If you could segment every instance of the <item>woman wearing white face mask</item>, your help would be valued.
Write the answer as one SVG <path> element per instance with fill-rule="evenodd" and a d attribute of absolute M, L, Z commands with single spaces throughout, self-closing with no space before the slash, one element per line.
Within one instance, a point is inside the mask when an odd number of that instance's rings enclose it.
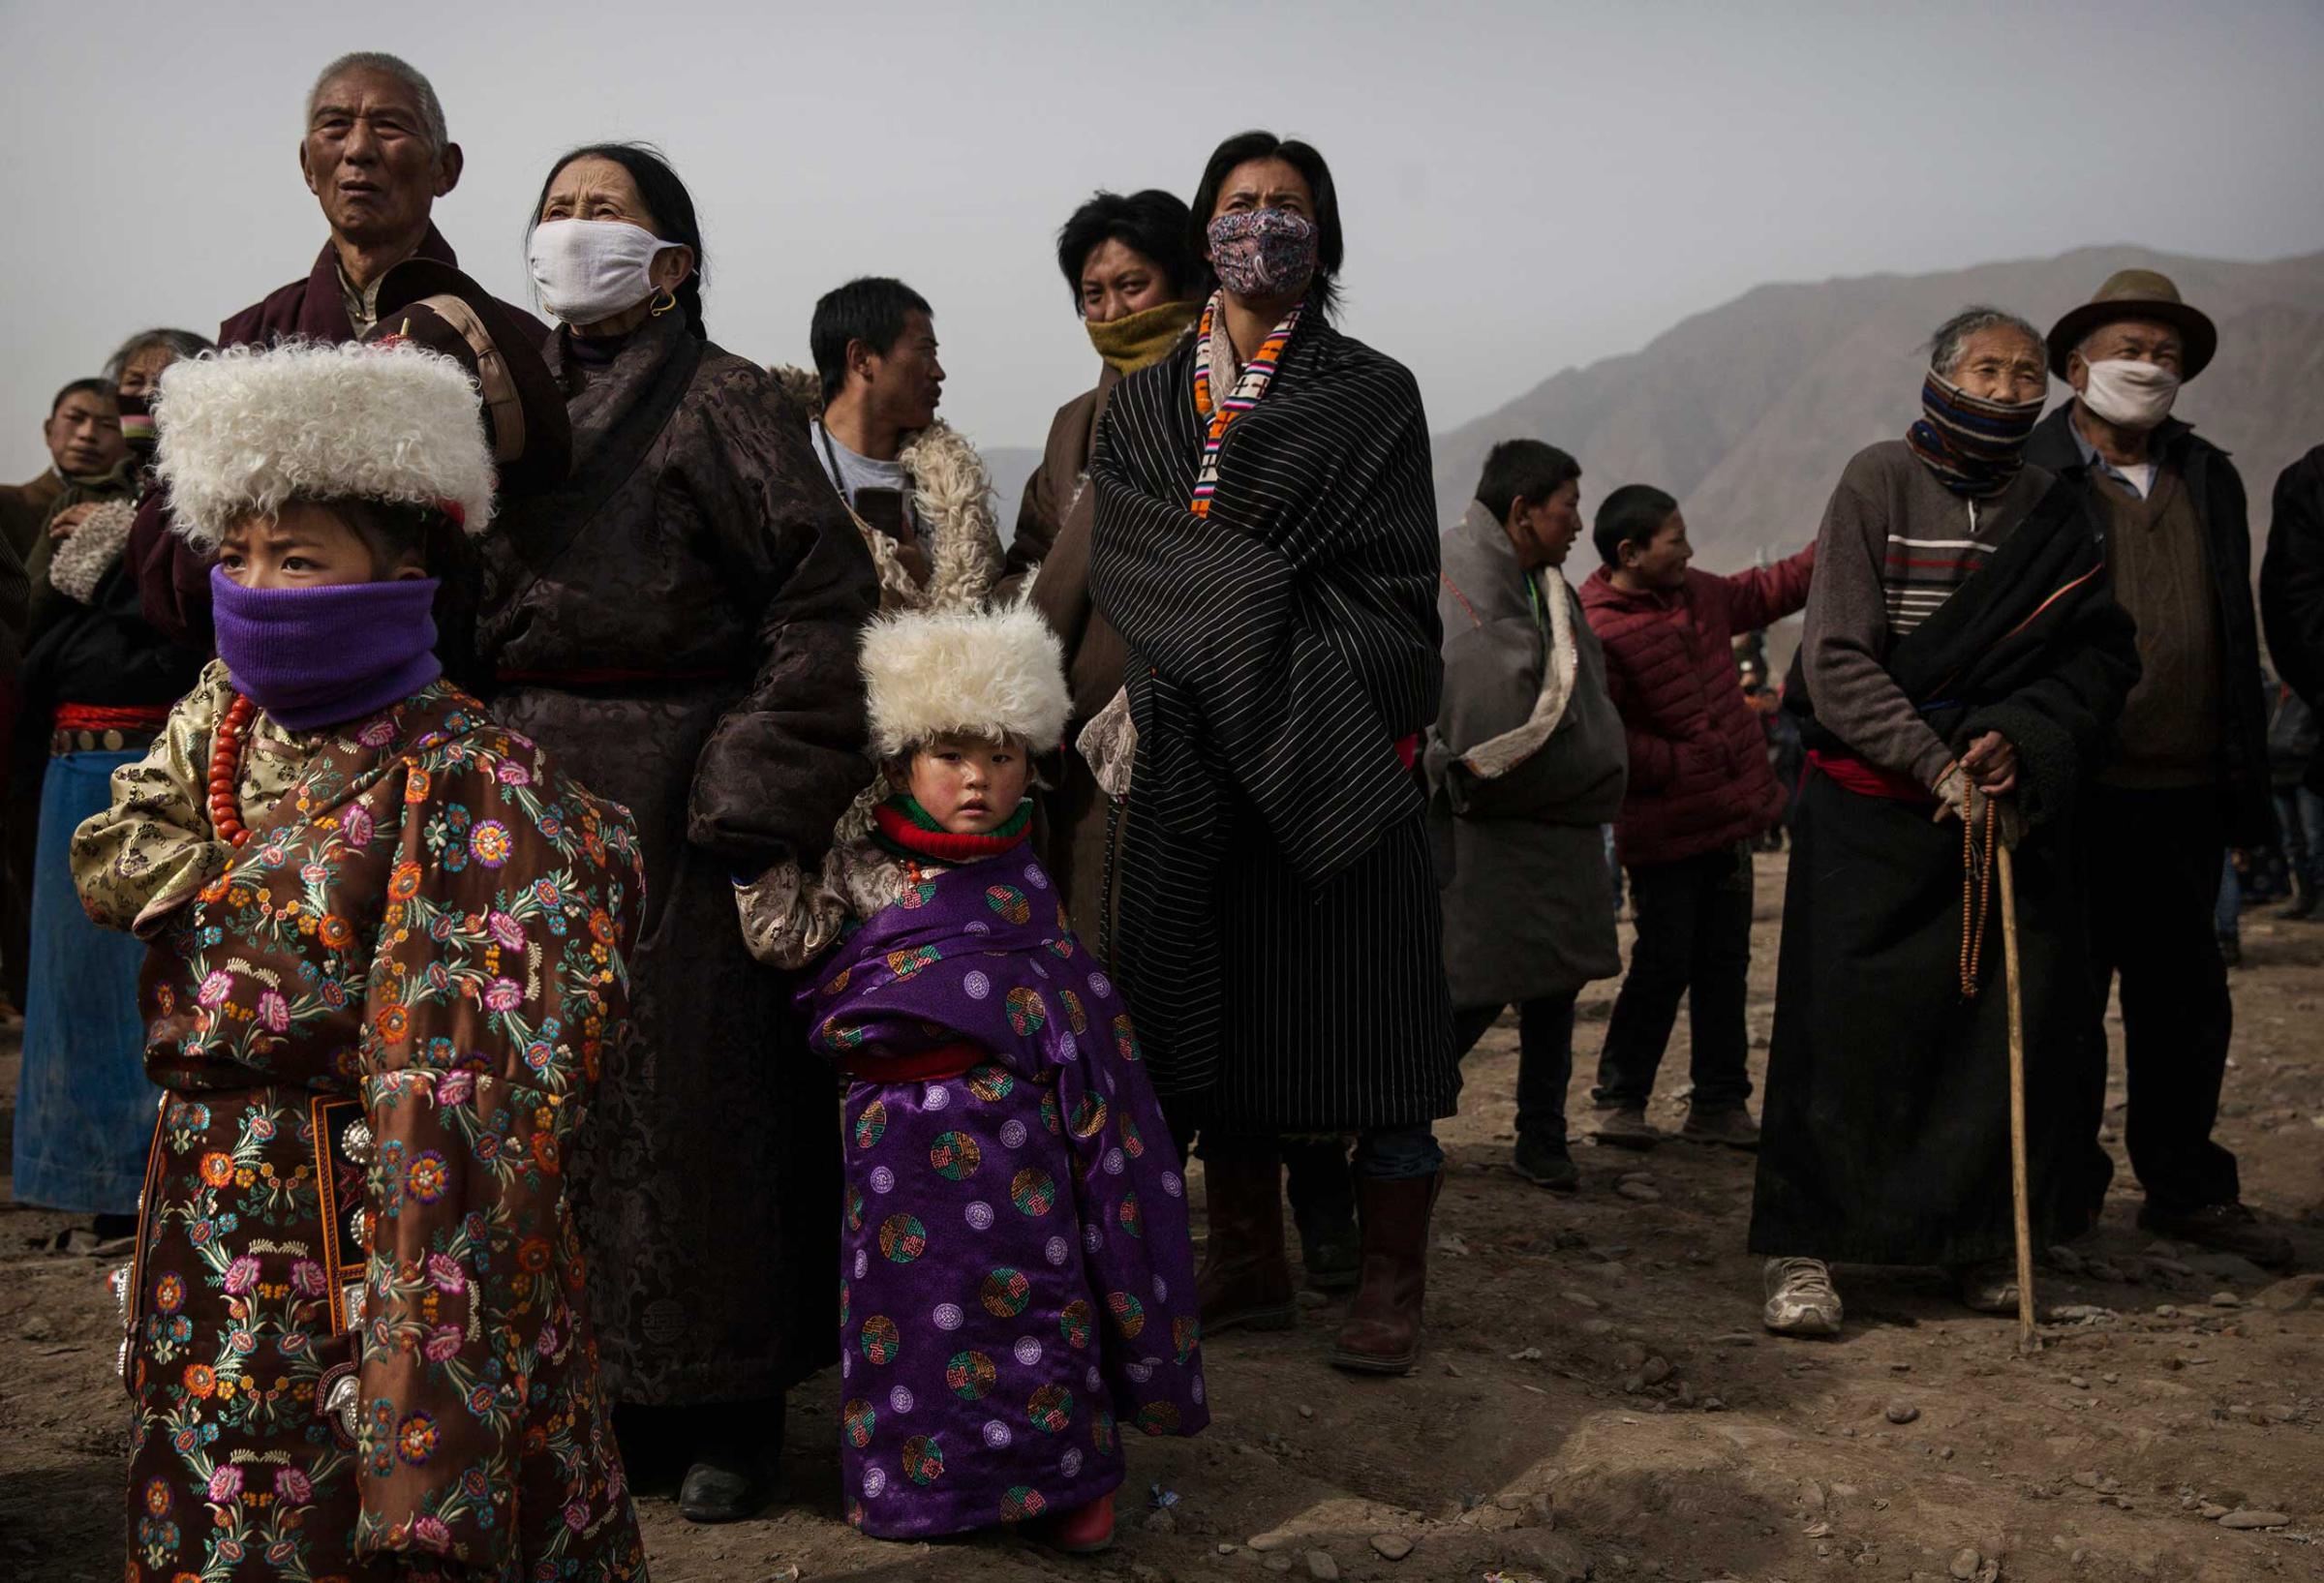
<path fill-rule="evenodd" d="M 2098 1018 L 2113 974 L 2123 976 L 2124 1040 L 2131 1092 L 2124 1142 L 2147 1200 L 2139 1224 L 2150 1232 L 2278 1265 L 2291 1259 L 2291 1244 L 2241 1203 L 2235 1156 L 2210 1137 L 2220 1096 L 2233 1014 L 2214 933 L 2213 913 L 2226 847 L 2265 843 L 2272 835 L 2264 696 L 2260 683 L 2245 487 L 2227 454 L 2169 412 L 2181 385 L 2203 373 L 2218 344 L 2215 325 L 2157 272 L 2128 268 L 2108 279 L 2093 299 L 2063 316 L 2047 336 L 2050 371 L 2073 386 L 2075 400 L 2038 424 L 2026 448 L 2026 462 L 2079 481 L 2102 523 L 2117 599 L 2135 618 L 2142 676 L 2123 707 L 2117 750 L 2089 798 L 2084 837 L 2100 856 L 2087 894 L 2098 977 L 2088 1038 L 2104 1044 Z"/>
<path fill-rule="evenodd" d="M 564 488 L 509 508 L 488 534 L 478 653 L 497 671 L 499 717 L 557 754 L 591 790 L 631 809 L 646 856 L 646 913 L 631 959 L 632 1035 L 610 1055 L 584 1149 L 594 1186 L 582 1211 L 607 1390 L 643 1478 L 664 1451 L 686 1476 L 681 1505 L 697 1521 L 747 1516 L 769 1493 L 784 1389 L 827 1359 L 841 1175 L 829 1083 L 784 1037 L 788 985 L 749 959 L 734 919 L 730 882 L 788 861 L 818 862 L 834 824 L 868 776 L 855 633 L 878 600 L 870 558 L 807 446 L 807 424 L 767 372 L 707 341 L 701 304 L 705 251 L 690 195 L 663 159 L 641 147 L 597 144 L 560 159 L 543 184 L 527 251 L 542 305 L 561 324 L 545 354 L 566 391 L 573 434 L 571 476 Z"/>

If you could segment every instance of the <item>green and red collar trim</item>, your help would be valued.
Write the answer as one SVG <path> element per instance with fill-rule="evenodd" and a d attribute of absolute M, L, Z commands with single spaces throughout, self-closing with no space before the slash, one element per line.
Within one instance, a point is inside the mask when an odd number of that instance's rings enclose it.
<path fill-rule="evenodd" d="M 948 833 L 910 796 L 890 797 L 874 808 L 875 837 L 883 847 L 899 855 L 956 866 L 1000 855 L 1022 844 L 1028 836 L 1033 804 L 1026 798 L 1007 821 L 986 835 Z"/>

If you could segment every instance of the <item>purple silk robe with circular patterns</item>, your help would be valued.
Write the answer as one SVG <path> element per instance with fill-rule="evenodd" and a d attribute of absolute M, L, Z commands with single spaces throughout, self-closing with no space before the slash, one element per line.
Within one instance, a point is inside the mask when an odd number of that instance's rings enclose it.
<path fill-rule="evenodd" d="M 845 1105 L 847 1202 L 842 1241 L 842 1462 L 851 1521 L 875 1537 L 923 1537 L 1073 1509 L 1123 1481 L 1122 1433 L 1194 1434 L 1208 1423 L 1182 1167 L 1148 1082 L 1126 1010 L 1094 959 L 1069 931 L 1051 879 L 1023 846 L 963 867 L 923 870 L 902 900 L 875 914 L 828 959 L 799 993 L 815 1048 L 852 1076 Z M 968 1042 L 985 1057 L 957 1076 L 882 1083 L 878 1068 Z"/>

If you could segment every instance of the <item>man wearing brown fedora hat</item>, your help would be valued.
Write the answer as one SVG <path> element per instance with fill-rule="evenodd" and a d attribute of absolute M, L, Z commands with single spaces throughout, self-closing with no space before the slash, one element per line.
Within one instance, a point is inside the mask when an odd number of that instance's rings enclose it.
<path fill-rule="evenodd" d="M 376 51 L 344 54 L 321 69 L 307 96 L 305 129 L 297 151 L 300 172 L 329 227 L 329 235 L 309 272 L 224 320 L 218 339 L 221 347 L 271 343 L 293 335 L 332 343 L 356 339 L 372 329 L 381 313 L 381 290 L 390 269 L 417 258 L 455 267 L 457 256 L 431 220 L 433 202 L 453 191 L 464 169 L 463 150 L 449 138 L 443 106 L 427 77 L 398 56 Z M 145 619 L 159 631 L 201 646 L 209 641 L 208 562 L 169 533 L 166 495 L 152 495 L 141 507 L 126 555 L 138 569 Z M 501 321 L 528 334 L 535 347 L 548 338 L 548 327 L 520 306 L 498 301 Z"/>
<path fill-rule="evenodd" d="M 2103 1046 L 2106 989 L 2119 971 L 2128 1088 L 2125 1145 L 2147 1199 L 2138 1223 L 2163 1235 L 2279 1265 L 2290 1262 L 2290 1245 L 2241 1203 L 2236 1157 L 2213 1139 L 2233 1022 L 2232 1001 L 2212 921 L 2228 847 L 2265 843 L 2272 828 L 2245 488 L 2226 453 L 2169 413 L 2180 385 L 2203 373 L 2217 349 L 2217 327 L 2160 272 L 2125 268 L 2059 320 L 2046 337 L 2050 371 L 2072 386 L 2075 400 L 2036 426 L 2025 460 L 2080 483 L 2104 529 L 2117 597 L 2135 619 L 2142 676 L 2123 708 L 2117 748 L 2087 800 L 2085 838 L 2094 860 L 2087 892 L 2095 975 L 2087 1037 Z"/>

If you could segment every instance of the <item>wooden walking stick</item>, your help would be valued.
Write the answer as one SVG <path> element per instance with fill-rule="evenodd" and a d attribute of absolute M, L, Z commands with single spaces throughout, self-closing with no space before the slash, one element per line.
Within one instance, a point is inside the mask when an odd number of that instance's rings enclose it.
<path fill-rule="evenodd" d="M 1998 872 L 2003 934 L 2007 1016 L 2011 1162 L 2017 1279 L 2019 1288 L 2019 1351 L 2027 1355 L 2037 1351 L 2027 1142 L 2023 997 L 2012 854 L 1994 829 L 1989 836 L 1998 847 Z"/>

